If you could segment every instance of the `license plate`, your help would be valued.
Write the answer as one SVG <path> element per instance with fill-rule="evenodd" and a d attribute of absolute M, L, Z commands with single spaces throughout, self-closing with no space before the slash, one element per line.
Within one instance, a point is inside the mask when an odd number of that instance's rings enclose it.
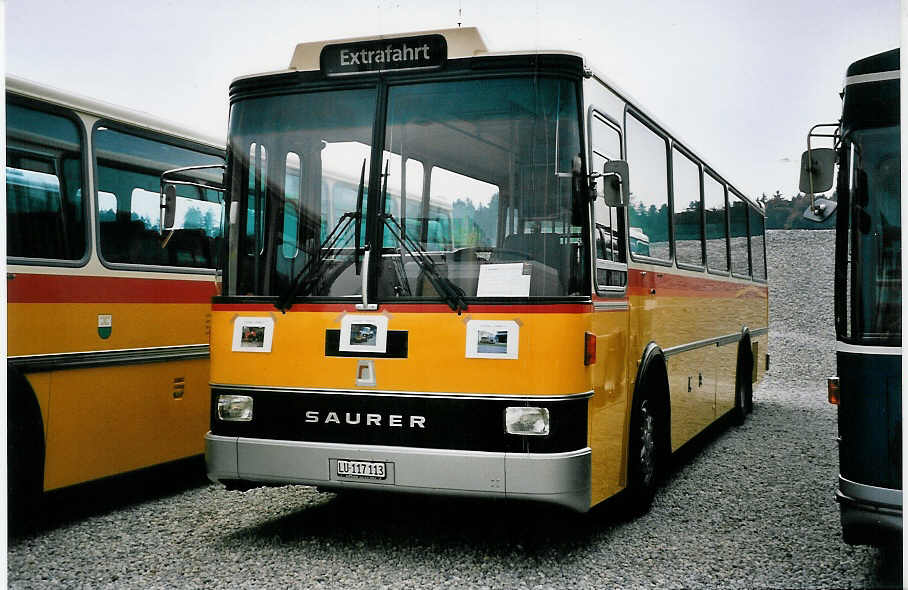
<path fill-rule="evenodd" d="M 336 462 L 336 472 L 338 477 L 349 478 L 363 478 L 377 480 L 384 480 L 387 476 L 386 464 L 382 462 L 359 461 L 339 459 Z"/>

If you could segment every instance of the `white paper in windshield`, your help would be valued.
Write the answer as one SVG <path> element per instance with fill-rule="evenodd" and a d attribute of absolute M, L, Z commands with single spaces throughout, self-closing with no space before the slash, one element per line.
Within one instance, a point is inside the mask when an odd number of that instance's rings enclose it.
<path fill-rule="evenodd" d="M 530 292 L 531 275 L 525 268 L 529 269 L 531 265 L 525 265 L 522 261 L 517 263 L 495 264 L 485 264 L 480 266 L 477 293 L 477 297 L 528 297 Z"/>

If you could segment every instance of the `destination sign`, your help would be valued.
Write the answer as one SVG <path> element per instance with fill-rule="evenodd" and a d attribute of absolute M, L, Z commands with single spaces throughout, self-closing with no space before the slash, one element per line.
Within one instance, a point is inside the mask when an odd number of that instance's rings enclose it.
<path fill-rule="evenodd" d="M 322 48 L 320 56 L 320 66 L 322 71 L 329 76 L 384 72 L 404 70 L 441 68 L 445 63 L 447 55 L 447 44 L 443 35 L 425 35 L 421 36 L 327 45 Z"/>

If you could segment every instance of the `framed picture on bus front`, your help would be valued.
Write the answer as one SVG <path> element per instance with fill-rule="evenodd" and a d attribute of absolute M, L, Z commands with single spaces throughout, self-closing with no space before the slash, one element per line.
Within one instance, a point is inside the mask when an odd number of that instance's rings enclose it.
<path fill-rule="evenodd" d="M 469 320 L 466 327 L 466 358 L 504 359 L 518 359 L 519 327 L 515 321 L 491 321 Z"/>
<path fill-rule="evenodd" d="M 234 324 L 232 350 L 238 352 L 261 352 L 270 353 L 272 348 L 274 321 L 272 317 L 236 317 Z"/>
<path fill-rule="evenodd" d="M 338 347 L 339 351 L 369 353 L 385 353 L 387 348 L 388 317 L 383 315 L 364 315 L 348 314 L 343 317 L 341 321 L 340 338 Z"/>

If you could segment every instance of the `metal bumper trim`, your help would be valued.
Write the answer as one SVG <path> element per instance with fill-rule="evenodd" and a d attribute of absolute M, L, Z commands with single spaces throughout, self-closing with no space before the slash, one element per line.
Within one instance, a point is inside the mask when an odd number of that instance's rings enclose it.
<path fill-rule="evenodd" d="M 839 486 L 836 492 L 836 500 L 840 504 L 843 527 L 870 527 L 885 532 L 901 533 L 902 529 L 902 490 L 872 486 L 851 481 L 839 475 Z"/>
<path fill-rule="evenodd" d="M 267 484 L 306 484 L 332 489 L 369 489 L 429 494 L 533 500 L 561 505 L 580 512 L 589 511 L 591 499 L 591 451 L 589 447 L 570 452 L 546 454 L 470 451 L 253 439 L 213 435 L 209 432 L 205 437 L 208 478 L 214 481 L 240 481 Z M 388 463 L 388 478 L 382 481 L 336 479 L 334 466 L 337 459 L 380 461 Z"/>

